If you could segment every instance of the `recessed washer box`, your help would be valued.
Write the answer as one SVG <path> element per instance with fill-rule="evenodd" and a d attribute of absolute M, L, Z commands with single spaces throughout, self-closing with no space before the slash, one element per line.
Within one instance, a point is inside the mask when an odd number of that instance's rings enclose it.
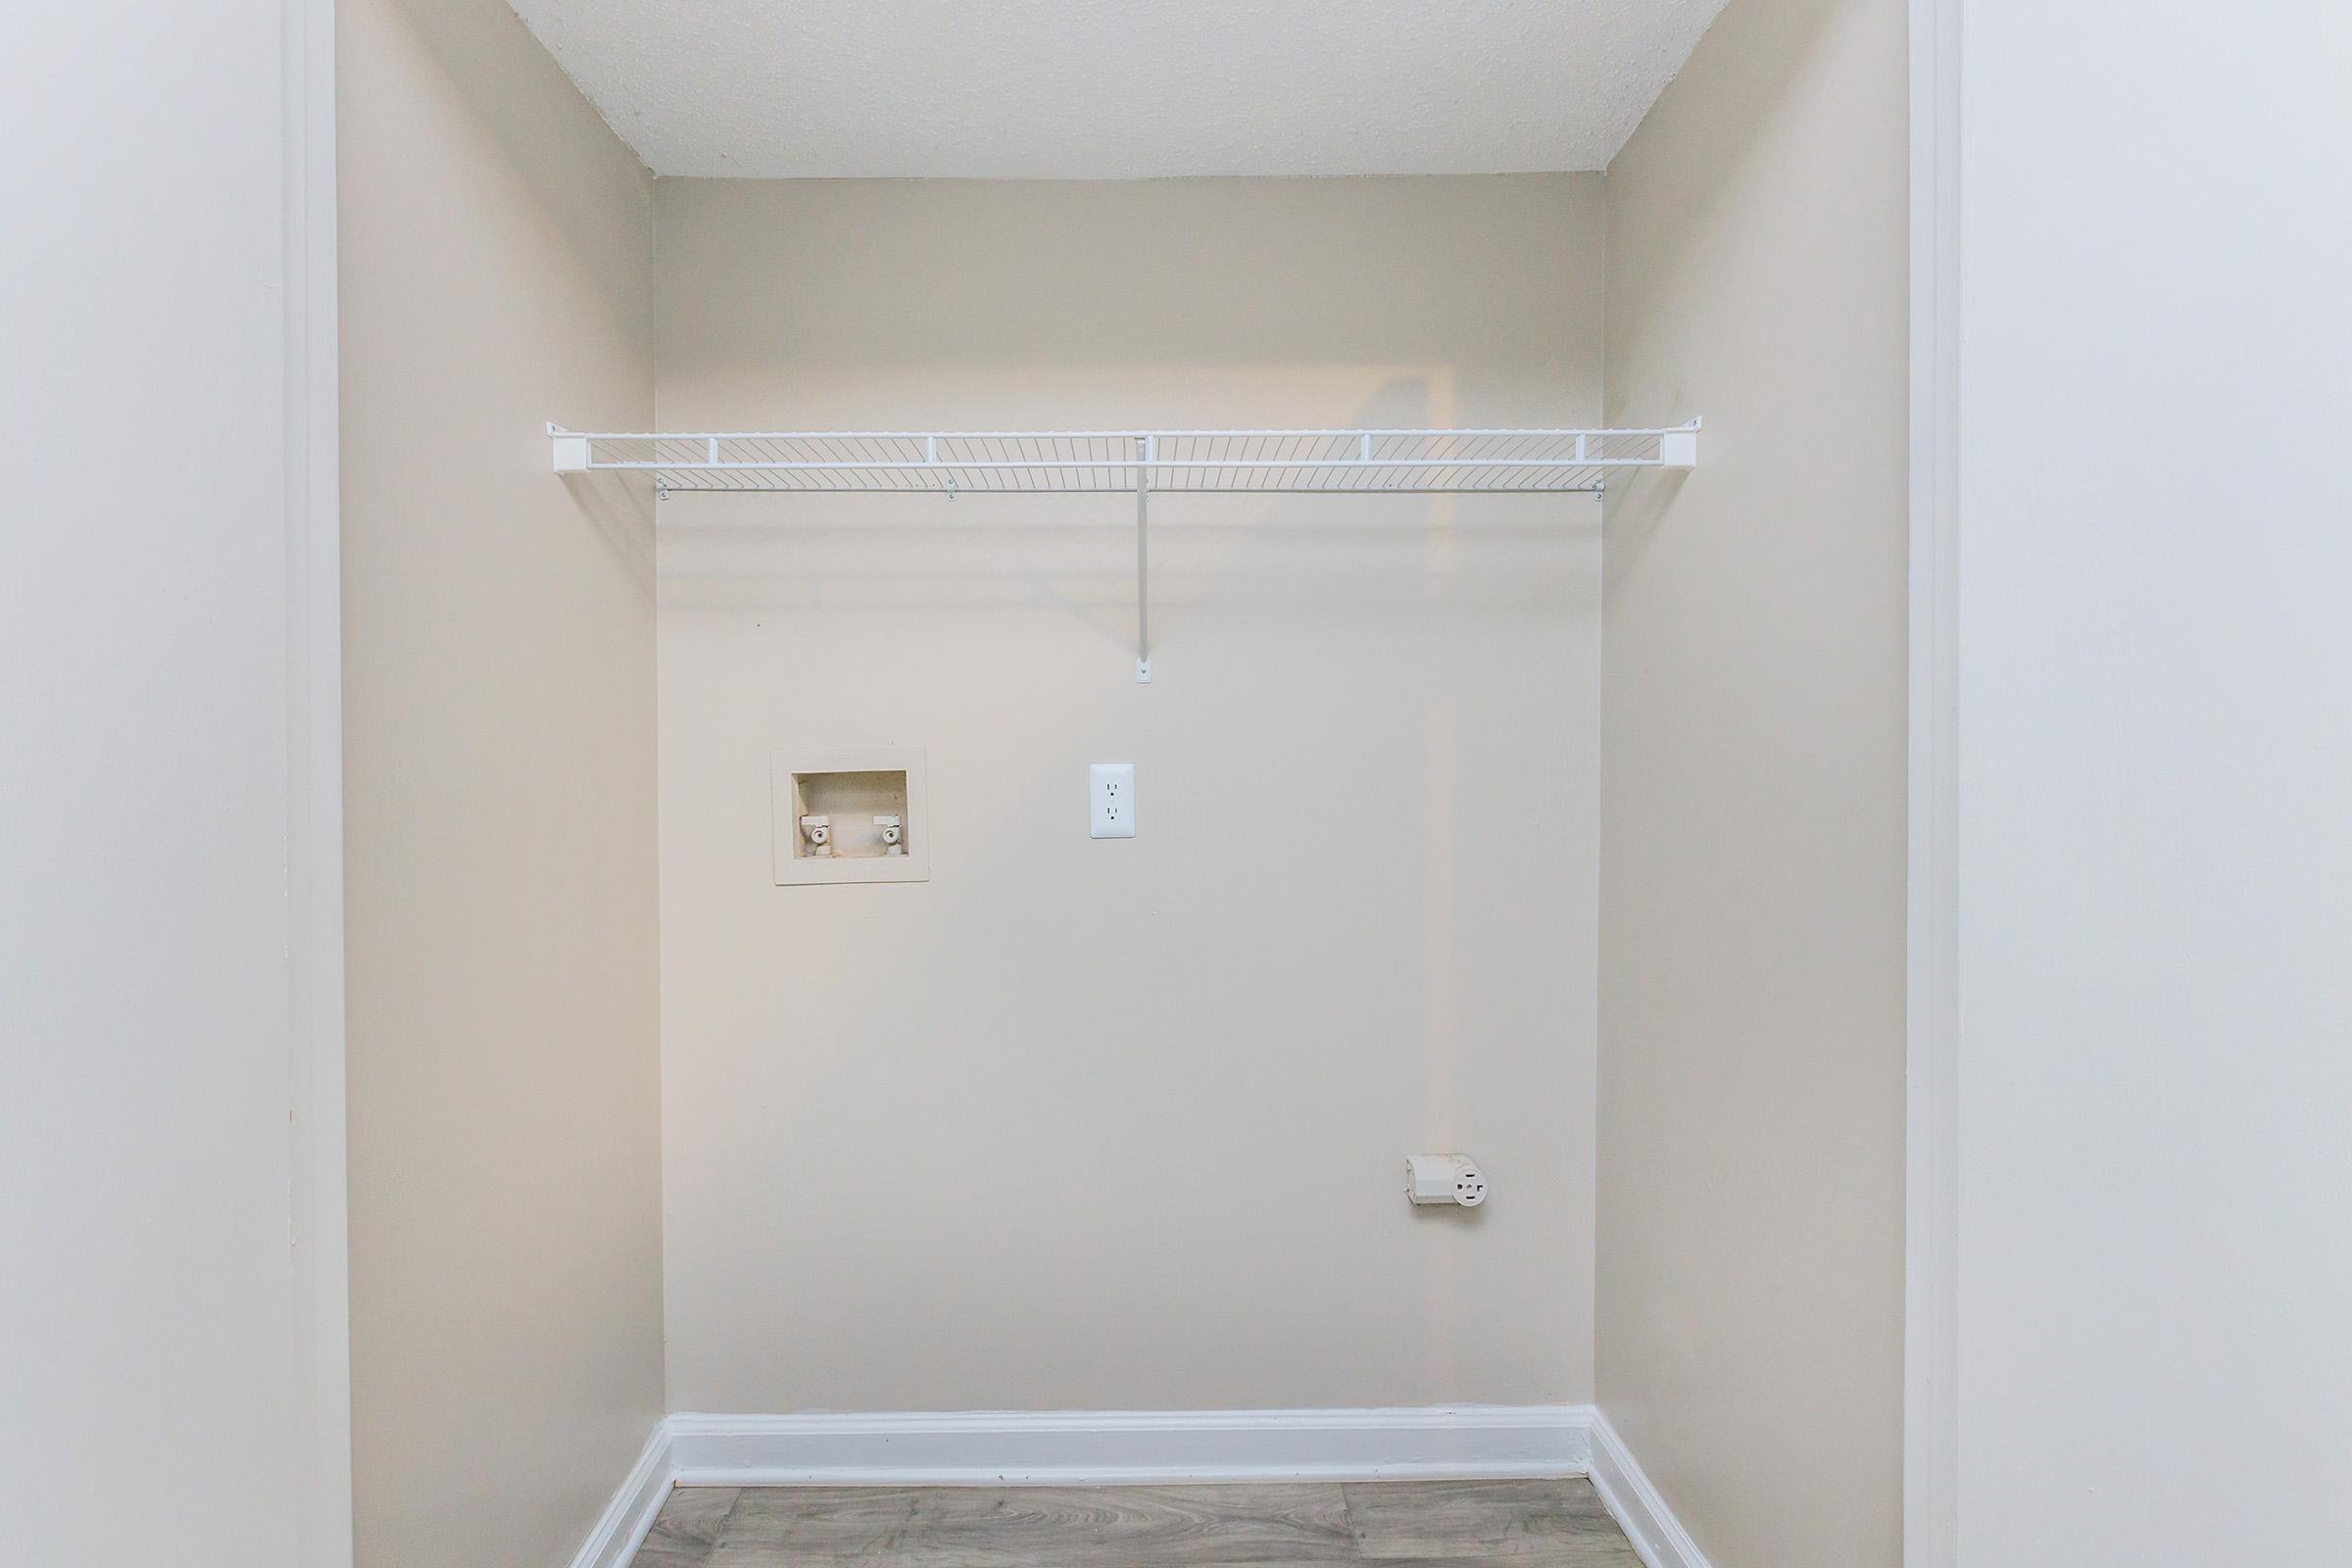
<path fill-rule="evenodd" d="M 862 882 L 925 881 L 929 875 L 925 754 L 920 747 L 773 751 L 771 766 L 773 882 L 778 886 Z M 802 824 L 809 815 L 827 818 L 827 853 L 820 853 Z M 877 817 L 898 817 L 902 853 L 893 854 Z"/>

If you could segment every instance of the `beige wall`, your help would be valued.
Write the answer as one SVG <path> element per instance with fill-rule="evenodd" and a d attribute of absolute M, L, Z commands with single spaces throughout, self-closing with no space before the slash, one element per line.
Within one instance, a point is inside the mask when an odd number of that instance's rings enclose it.
<path fill-rule="evenodd" d="M 1156 683 L 1133 682 L 1132 503 L 1122 497 L 680 499 L 665 504 L 662 558 L 662 817 L 669 1394 L 678 1408 L 1226 1407 L 1584 1399 L 1590 1391 L 1598 505 L 1589 497 L 1349 500 L 1193 497 L 1154 504 Z M 1599 415 L 1600 180 L 1585 177 L 1022 185 L 661 182 L 661 419 L 679 429 L 1584 422 Z M 933 879 L 922 885 L 774 888 L 769 881 L 768 750 L 895 743 L 929 747 Z M 1495 1196 L 1477 1216 L 1409 1212 L 1399 1190 L 1406 1152 L 1462 1147 L 1485 1159 Z M 1087 762 L 1137 763 L 1139 839 L 1087 838 Z"/>
<path fill-rule="evenodd" d="M 543 421 L 634 426 L 651 416 L 650 181 L 506 9 L 490 0 L 350 0 L 341 10 L 341 157 L 353 1366 L 358 1559 L 364 1568 L 540 1568 L 569 1559 L 662 1411 L 652 660 L 646 500 L 565 486 L 551 474 Z"/>
<path fill-rule="evenodd" d="M 1602 798 L 1598 1401 L 1703 1547 L 1726 1568 L 1886 1568 L 1899 1558 L 1904 965 L 1906 271 L 1905 29 L 1902 0 L 1735 0 L 1608 172 L 1608 418 L 1619 424 L 1704 414 L 1703 466 L 1681 481 L 1647 477 L 1613 499 L 1607 543 Z"/>

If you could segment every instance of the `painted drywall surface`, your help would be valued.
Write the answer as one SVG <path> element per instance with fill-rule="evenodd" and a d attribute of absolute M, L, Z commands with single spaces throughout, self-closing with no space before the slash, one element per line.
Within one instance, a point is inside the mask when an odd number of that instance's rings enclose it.
<path fill-rule="evenodd" d="M 1630 6 L 1548 0 L 1503 6 L 1430 6 L 1415 0 L 1132 0 L 1110 7 L 993 0 L 910 10 L 859 0 L 707 0 L 692 6 L 647 6 L 639 0 L 518 0 L 516 9 L 615 127 L 660 174 L 710 177 L 1139 178 L 1180 176 L 1482 173 L 1603 168 L 1720 8 L 1723 0 L 1648 0 Z"/>
<path fill-rule="evenodd" d="M 342 266 L 354 1465 L 360 1564 L 544 1568 L 575 1550 L 661 1414 L 657 948 L 653 815 L 653 630 L 646 498 L 564 483 L 550 472 L 544 421 L 636 424 L 651 416 L 650 181 L 505 9 L 487 0 L 351 0 L 341 11 Z"/>
<path fill-rule="evenodd" d="M 1160 498 L 1153 513 L 1155 682 L 1134 682 L 1133 503 L 1123 496 L 945 499 L 683 497 L 664 504 L 661 560 L 663 1041 L 670 1398 L 706 1410 L 1247 1407 L 1582 1399 L 1588 1395 L 1598 512 L 1593 498 Z M 660 182 L 661 419 L 680 429 L 1585 422 L 1598 415 L 1600 190 L 1586 177 L 1061 185 Z M 776 888 L 769 879 L 771 748 L 927 746 L 932 878 L 924 884 Z M 1459 1147 L 1483 1159 L 1494 1197 L 1475 1216 L 1407 1209 L 1403 1154 Z M 1087 764 L 1136 762 L 1138 838 L 1089 840 Z"/>
<path fill-rule="evenodd" d="M 1644 477 L 1613 497 L 1606 548 L 1600 990 L 1597 1400 L 1713 1561 L 1749 1568 L 1884 1568 L 1899 1559 L 1905 909 L 1906 302 L 1905 24 L 1901 0 L 1737 0 L 1608 172 L 1608 409 L 1613 423 L 1705 416 L 1701 466 L 1686 478 Z"/>
<path fill-rule="evenodd" d="M 2342 1198 L 2352 1177 L 2352 897 L 2351 538 L 2336 457 L 2352 419 L 2351 215 L 2340 196 L 2352 140 L 2352 17 L 2339 7 L 2164 8 L 2159 20 L 1971 0 L 1965 22 L 1960 287 L 1959 1175 L 1960 1561 L 2025 1568 L 2337 1563 L 2352 1559 L 2352 1364 L 2343 1351 L 2352 1289 Z"/>
<path fill-rule="evenodd" d="M 21 150 L 0 172 L 0 383 L 18 456 L 0 516 L 0 1561 L 240 1564 L 289 1568 L 297 1561 L 297 1286 L 289 1245 L 294 1046 L 289 1034 L 289 610 L 300 592 L 287 573 L 286 159 L 280 4 L 227 0 L 205 8 L 35 7 L 16 14 L 0 76 L 0 119 Z"/>

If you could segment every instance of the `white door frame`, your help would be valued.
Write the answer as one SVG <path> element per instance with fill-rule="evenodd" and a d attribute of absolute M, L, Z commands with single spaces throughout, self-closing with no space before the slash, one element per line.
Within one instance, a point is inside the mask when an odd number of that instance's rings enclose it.
<path fill-rule="evenodd" d="M 346 1156 L 339 488 L 339 319 L 337 311 L 334 0 L 281 0 L 285 320 L 284 500 L 286 521 L 288 1026 L 290 1049 L 290 1281 L 294 1295 L 298 1390 L 297 1554 L 302 1568 L 349 1568 L 353 1561 Z"/>
<path fill-rule="evenodd" d="M 1905 1568 L 1957 1568 L 1957 619 L 1961 0 L 1909 0 L 1910 212 L 1909 683 L 1908 710 L 1906 1265 L 1903 1518 Z"/>
<path fill-rule="evenodd" d="M 345 1568 L 352 1562 L 342 869 L 339 467 L 338 467 L 334 0 L 283 0 L 286 235 L 290 1026 L 294 1038 L 292 1134 L 294 1284 L 299 1298 L 302 1448 L 300 1558 L 305 1568 Z M 1906 1568 L 1956 1568 L 1957 696 L 1959 53 L 1962 0 L 1910 0 L 1909 840 L 1904 1560 Z"/>

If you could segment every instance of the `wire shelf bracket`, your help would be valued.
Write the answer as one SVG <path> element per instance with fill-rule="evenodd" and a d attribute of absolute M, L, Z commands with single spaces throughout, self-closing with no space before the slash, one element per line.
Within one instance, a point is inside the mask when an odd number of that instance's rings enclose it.
<path fill-rule="evenodd" d="M 589 433 L 548 424 L 556 473 L 631 472 L 650 474 L 659 500 L 686 493 L 934 493 L 952 501 L 960 493 L 1132 493 L 1136 503 L 1139 683 L 1152 680 L 1149 623 L 1149 507 L 1153 493 L 1380 494 L 1601 494 L 1618 471 L 1695 468 L 1700 420 L 1643 429 L 1314 429 L 1013 432 L 805 432 Z"/>

